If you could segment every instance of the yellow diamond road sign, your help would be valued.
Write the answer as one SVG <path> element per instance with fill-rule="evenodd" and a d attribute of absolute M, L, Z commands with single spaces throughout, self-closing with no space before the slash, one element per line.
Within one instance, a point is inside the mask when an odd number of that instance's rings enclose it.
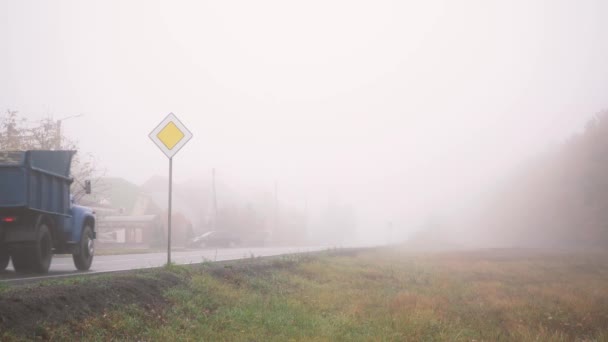
<path fill-rule="evenodd" d="M 169 122 L 157 135 L 158 139 L 170 150 L 174 148 L 184 136 L 184 134 L 177 126 L 174 122 Z"/>
<path fill-rule="evenodd" d="M 192 137 L 192 134 L 173 113 L 170 113 L 150 134 L 149 136 L 156 145 L 171 159 Z"/>

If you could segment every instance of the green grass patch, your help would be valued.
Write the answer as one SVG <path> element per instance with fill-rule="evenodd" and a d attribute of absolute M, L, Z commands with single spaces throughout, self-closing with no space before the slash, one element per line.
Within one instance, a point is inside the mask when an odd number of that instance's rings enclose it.
<path fill-rule="evenodd" d="M 184 282 L 167 289 L 163 295 L 168 304 L 160 308 L 145 308 L 140 305 L 131 305 L 113 308 L 83 320 L 66 324 L 43 327 L 43 337 L 55 340 L 146 340 L 157 341 L 180 340 L 215 341 L 504 341 L 607 341 L 608 334 L 608 257 L 599 254 L 591 255 L 552 252 L 540 253 L 514 250 L 424 254 L 394 249 L 375 249 L 349 253 L 335 251 L 311 255 L 184 267 L 169 266 L 168 272 L 183 278 Z"/>
<path fill-rule="evenodd" d="M 9 286 L 4 283 L 0 283 L 0 293 L 7 291 L 9 288 Z"/>

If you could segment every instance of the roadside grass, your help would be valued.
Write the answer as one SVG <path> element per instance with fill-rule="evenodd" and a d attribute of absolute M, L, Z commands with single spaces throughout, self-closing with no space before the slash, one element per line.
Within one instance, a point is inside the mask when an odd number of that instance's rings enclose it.
<path fill-rule="evenodd" d="M 269 260 L 252 260 L 220 265 L 207 263 L 200 266 L 169 266 L 170 271 L 188 280 L 183 285 L 172 287 L 164 293 L 169 305 L 162 310 L 144 309 L 135 305 L 124 306 L 82 321 L 59 326 L 44 326 L 42 338 L 52 340 L 123 340 L 270 341 L 566 341 L 608 341 L 608 259 L 607 255 L 525 250 L 495 250 L 443 253 L 415 253 L 396 248 L 385 248 L 343 253 L 335 251 L 313 255 L 293 256 Z M 15 335 L 0 336 L 9 341 Z"/>
<path fill-rule="evenodd" d="M 5 283 L 0 283 L 0 293 L 7 291 L 9 289 L 8 285 L 4 284 Z"/>

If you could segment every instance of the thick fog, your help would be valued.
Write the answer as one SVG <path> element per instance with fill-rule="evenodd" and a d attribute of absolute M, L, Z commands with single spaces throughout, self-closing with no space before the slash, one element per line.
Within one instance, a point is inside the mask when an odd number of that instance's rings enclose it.
<path fill-rule="evenodd" d="M 317 215 L 329 202 L 353 208 L 360 241 L 385 243 L 390 226 L 393 241 L 407 237 L 435 217 L 451 215 L 491 188 L 521 164 L 581 130 L 592 115 L 608 106 L 608 1 L 572 1 L 268 1 L 254 1 L 48 1 L 5 1 L 0 4 L 0 110 L 16 110 L 34 121 L 50 116 L 56 119 L 82 114 L 61 123 L 66 135 L 78 140 L 82 152 L 91 153 L 107 174 L 141 184 L 153 176 L 167 176 L 168 160 L 147 136 L 170 111 L 176 114 L 195 136 L 174 158 L 174 182 L 197 182 L 208 185 L 214 167 L 219 181 L 243 198 L 257 192 L 274 193 L 277 184 L 279 203 Z"/>

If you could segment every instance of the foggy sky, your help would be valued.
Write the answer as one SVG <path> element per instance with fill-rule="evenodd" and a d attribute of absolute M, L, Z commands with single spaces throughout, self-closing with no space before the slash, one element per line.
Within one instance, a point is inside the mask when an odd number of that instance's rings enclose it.
<path fill-rule="evenodd" d="M 176 181 L 207 180 L 213 166 L 222 180 L 238 187 L 272 190 L 274 179 L 278 182 L 282 200 L 297 205 L 335 201 L 351 202 L 357 209 L 367 235 L 372 236 L 380 223 L 394 221 L 407 232 L 433 212 L 445 210 L 490 186 L 523 161 L 578 132 L 593 114 L 608 107 L 608 1 L 593 1 L 271 1 L 102 1 L 1 1 L 0 7 L 0 110 L 15 109 L 32 119 L 85 114 L 62 123 L 67 135 L 79 140 L 82 152 L 91 152 L 110 175 L 141 183 L 153 175 L 167 174 L 167 160 L 147 136 L 169 111 L 175 113 L 195 136 L 174 159 Z"/>

